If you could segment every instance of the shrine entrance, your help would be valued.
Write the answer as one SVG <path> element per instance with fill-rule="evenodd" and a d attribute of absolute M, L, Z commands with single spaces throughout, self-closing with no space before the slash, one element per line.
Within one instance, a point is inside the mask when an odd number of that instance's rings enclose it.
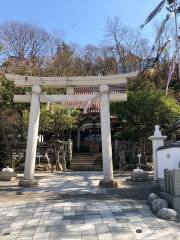
<path fill-rule="evenodd" d="M 23 95 L 14 95 L 14 102 L 21 103 L 31 103 L 30 107 L 30 111 L 28 132 L 26 152 L 25 165 L 24 177 L 20 184 L 22 186 L 31 186 L 37 184 L 34 174 L 36 155 L 37 144 L 40 112 L 40 103 L 59 103 L 66 106 L 66 105 L 70 106 L 78 103 L 80 105 L 87 110 L 91 103 L 97 104 L 97 101 L 100 107 L 101 135 L 102 145 L 103 167 L 103 180 L 100 181 L 100 186 L 112 187 L 117 185 L 113 177 L 112 152 L 111 139 L 110 116 L 110 101 L 126 101 L 127 97 L 126 86 L 127 78 L 136 76 L 138 72 L 106 76 L 68 77 L 40 77 L 6 74 L 6 78 L 11 81 L 13 81 L 16 87 L 32 87 L 31 93 Z M 43 87 L 58 88 L 66 88 L 66 94 L 56 95 L 49 95 L 43 92 Z M 77 145 L 80 146 L 80 140 L 79 136 L 77 140 Z M 78 91 L 80 87 L 81 91 Z"/>
<path fill-rule="evenodd" d="M 81 148 L 81 152 L 84 151 L 86 151 L 90 153 L 100 153 L 102 151 L 101 146 L 101 134 L 97 129 L 91 130 L 93 129 L 87 129 L 83 135 L 84 135 L 83 143 Z"/>
<path fill-rule="evenodd" d="M 86 152 L 91 153 L 98 153 L 102 152 L 102 146 L 101 131 L 100 114 L 99 109 L 98 107 L 97 112 L 92 113 L 88 113 L 84 115 L 84 119 L 79 122 L 77 131 L 76 132 L 76 139 L 74 139 L 75 144 L 74 147 L 75 152 L 82 153 Z"/>

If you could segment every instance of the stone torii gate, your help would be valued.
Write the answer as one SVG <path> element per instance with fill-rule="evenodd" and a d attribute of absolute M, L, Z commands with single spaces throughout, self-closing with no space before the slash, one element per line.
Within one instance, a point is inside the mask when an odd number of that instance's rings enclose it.
<path fill-rule="evenodd" d="M 126 101 L 127 99 L 126 87 L 127 78 L 136 76 L 137 72 L 126 74 L 122 74 L 106 76 L 66 77 L 40 77 L 6 74 L 6 78 L 11 81 L 13 81 L 16 87 L 32 87 L 31 94 L 19 95 L 14 95 L 14 102 L 21 103 L 31 103 L 30 108 L 30 114 L 29 121 L 27 142 L 25 164 L 24 177 L 19 184 L 22 186 L 32 186 L 37 184 L 37 182 L 34 178 L 34 173 L 36 157 L 36 153 L 38 134 L 40 111 L 40 103 L 54 102 L 62 104 L 66 102 L 85 102 L 87 103 L 95 99 L 100 98 L 101 133 L 102 141 L 103 169 L 103 180 L 100 181 L 100 186 L 110 187 L 117 186 L 117 184 L 114 180 L 113 175 L 112 152 L 111 139 L 110 116 L 110 101 Z M 66 95 L 48 95 L 41 91 L 43 87 L 58 88 L 66 88 Z M 75 94 L 74 89 L 79 87 L 84 88 L 97 88 L 98 92 L 93 92 L 90 94 Z"/>

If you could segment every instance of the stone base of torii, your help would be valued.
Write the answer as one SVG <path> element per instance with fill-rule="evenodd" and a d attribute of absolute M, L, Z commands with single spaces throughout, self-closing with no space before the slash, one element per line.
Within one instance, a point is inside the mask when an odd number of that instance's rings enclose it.
<path fill-rule="evenodd" d="M 125 85 L 128 77 L 133 77 L 137 75 L 137 72 L 129 74 L 123 74 L 108 76 L 69 77 L 69 78 L 62 77 L 62 78 L 57 77 L 51 78 L 35 77 L 31 77 L 16 75 L 6 74 L 6 78 L 11 81 L 13 81 L 16 87 L 32 87 L 31 95 L 14 95 L 14 101 L 20 103 L 27 102 L 31 102 L 30 109 L 30 114 L 29 121 L 27 142 L 25 163 L 24 178 L 20 181 L 20 185 L 27 187 L 37 185 L 37 181 L 34 177 L 34 173 L 36 157 L 36 151 L 37 145 L 39 124 L 40 110 L 40 102 L 51 102 L 62 103 L 66 101 L 77 101 L 88 102 L 99 96 L 94 94 L 88 95 L 74 95 L 72 90 L 76 87 L 90 87 L 94 86 L 99 87 L 100 108 L 101 124 L 102 147 L 103 165 L 103 178 L 99 184 L 102 187 L 117 187 L 118 183 L 114 180 L 113 175 L 112 150 L 111 141 L 110 114 L 110 101 L 127 101 L 127 95 L 126 91 L 117 91 L 109 92 L 109 85 L 117 86 Z M 66 88 L 68 95 L 48 95 L 40 92 L 43 87 L 60 88 Z"/>

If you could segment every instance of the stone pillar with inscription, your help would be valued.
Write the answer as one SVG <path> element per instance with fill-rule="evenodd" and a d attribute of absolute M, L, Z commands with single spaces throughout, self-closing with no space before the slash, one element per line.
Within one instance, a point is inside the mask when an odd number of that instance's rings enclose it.
<path fill-rule="evenodd" d="M 155 128 L 154 135 L 149 137 L 149 141 L 150 140 L 152 141 L 153 157 L 153 161 L 154 177 L 155 185 L 156 185 L 158 178 L 158 164 L 157 153 L 157 149 L 162 146 L 164 146 L 164 140 L 168 137 L 166 136 L 162 136 L 161 132 L 159 128 L 159 125 L 156 125 Z"/>

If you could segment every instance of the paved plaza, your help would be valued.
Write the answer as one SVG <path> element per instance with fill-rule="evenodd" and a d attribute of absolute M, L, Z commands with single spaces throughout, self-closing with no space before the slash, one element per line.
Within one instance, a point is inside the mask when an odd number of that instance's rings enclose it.
<path fill-rule="evenodd" d="M 178 223 L 164 221 L 156 218 L 149 209 L 149 207 L 143 199 L 137 199 L 130 196 L 128 199 L 129 187 L 133 193 L 134 187 L 129 184 L 122 185 L 116 194 L 110 190 L 103 190 L 98 188 L 98 183 L 101 178 L 101 174 L 96 172 L 71 172 L 54 175 L 50 174 L 40 178 L 39 182 L 39 186 L 32 189 L 19 189 L 15 183 L 10 185 L 6 190 L 1 181 L 0 188 L 1 192 L 0 201 L 0 240 L 12 240 L 16 239 L 21 240 L 42 239 L 83 240 L 116 240 L 120 239 L 124 240 L 129 239 L 164 239 L 162 240 L 180 239 L 180 224 Z M 121 189 L 127 189 L 127 194 L 120 194 Z M 142 233 L 137 233 L 136 230 L 142 227 Z M 141 191 L 140 186 L 137 188 Z M 142 196 L 141 192 L 138 196 Z M 122 177 L 122 182 L 125 177 Z"/>

